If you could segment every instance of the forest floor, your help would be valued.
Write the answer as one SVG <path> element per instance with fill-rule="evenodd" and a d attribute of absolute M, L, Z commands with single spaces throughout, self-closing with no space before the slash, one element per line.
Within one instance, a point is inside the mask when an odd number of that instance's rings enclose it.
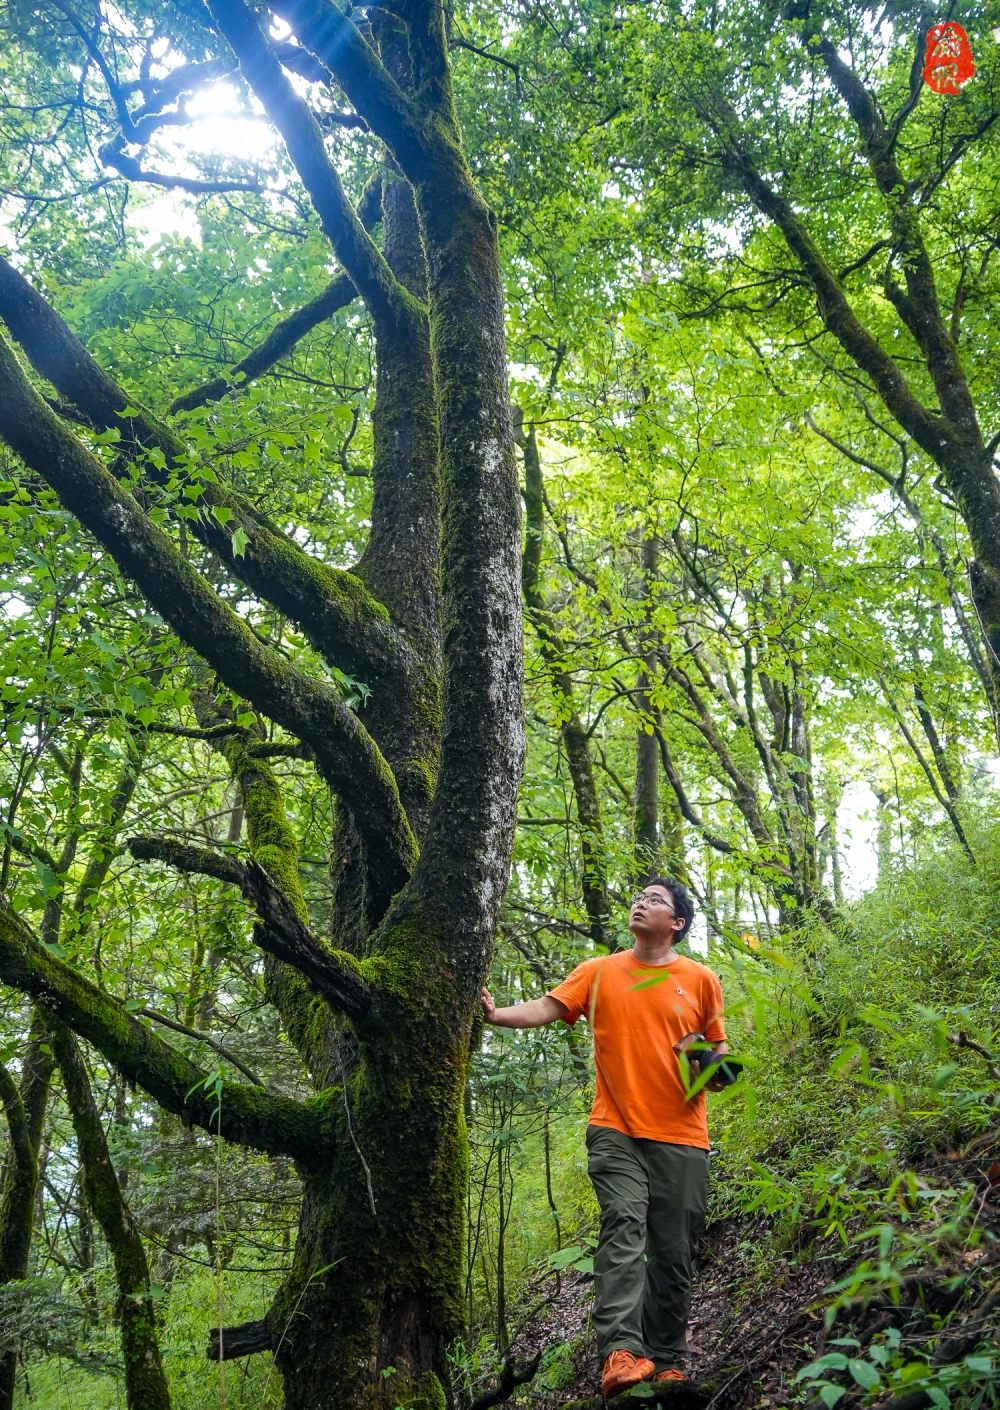
<path fill-rule="evenodd" d="M 763 1220 L 758 1224 L 718 1224 L 709 1231 L 698 1266 L 689 1334 L 690 1377 L 698 1383 L 728 1384 L 719 1396 L 718 1405 L 746 1404 L 751 1382 L 756 1389 L 752 1404 L 768 1407 L 784 1404 L 781 1388 L 799 1366 L 805 1363 L 823 1328 L 822 1313 L 811 1309 L 836 1275 L 839 1264 L 818 1258 L 797 1265 L 785 1260 L 770 1265 L 764 1277 L 754 1250 L 759 1240 L 769 1237 Z M 600 1396 L 600 1372 L 590 1321 L 594 1281 L 585 1275 L 564 1272 L 560 1291 L 542 1313 L 521 1332 L 512 1350 L 519 1361 L 558 1346 L 568 1348 L 562 1362 L 559 1388 L 544 1389 L 530 1397 L 539 1410 L 553 1410 L 569 1401 L 585 1401 Z M 571 1358 L 573 1377 L 568 1382 L 566 1361 Z"/>
<path fill-rule="evenodd" d="M 790 1405 L 795 1373 L 824 1351 L 828 1337 L 844 1335 L 843 1316 L 836 1332 L 825 1328 L 823 1292 L 856 1262 L 839 1240 L 820 1241 L 797 1257 L 793 1251 L 778 1254 L 768 1219 L 730 1220 L 709 1226 L 698 1263 L 689 1334 L 691 1395 L 670 1395 L 678 1410 L 750 1410 L 771 1410 Z M 1000 1257 L 1000 1128 L 995 1128 L 962 1148 L 930 1154 L 914 1171 L 922 1183 L 975 1188 L 979 1219 L 987 1234 L 985 1251 L 972 1255 L 946 1250 L 925 1269 L 910 1272 L 898 1309 L 874 1317 L 875 1307 L 859 1307 L 848 1330 L 864 1344 L 891 1319 L 915 1330 L 942 1327 L 941 1318 L 954 1314 L 949 1332 L 954 1339 L 955 1322 L 972 1327 L 999 1298 L 987 1296 Z M 533 1384 L 516 1395 L 534 1410 L 592 1410 L 601 1404 L 599 1369 L 590 1323 L 593 1278 L 567 1269 L 556 1292 L 554 1278 L 547 1289 L 547 1304 L 519 1330 L 510 1351 L 518 1362 L 543 1352 L 542 1367 Z"/>

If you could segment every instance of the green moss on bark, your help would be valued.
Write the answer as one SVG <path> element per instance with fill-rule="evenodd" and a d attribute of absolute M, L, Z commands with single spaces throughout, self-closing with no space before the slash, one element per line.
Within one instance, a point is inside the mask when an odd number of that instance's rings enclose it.
<path fill-rule="evenodd" d="M 83 1191 L 92 1213 L 99 1224 L 112 1254 L 117 1282 L 116 1311 L 119 1324 L 128 1410 L 169 1410 L 170 1397 L 161 1359 L 145 1249 L 123 1197 L 78 1045 L 70 1030 L 60 1023 L 49 1024 L 50 1041 L 62 1075 L 64 1090 L 76 1136 Z"/>

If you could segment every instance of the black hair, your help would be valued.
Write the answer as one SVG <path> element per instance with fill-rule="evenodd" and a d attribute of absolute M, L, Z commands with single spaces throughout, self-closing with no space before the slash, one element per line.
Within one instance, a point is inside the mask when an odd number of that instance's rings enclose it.
<path fill-rule="evenodd" d="M 685 940 L 690 930 L 695 911 L 694 903 L 684 884 L 678 880 L 671 877 L 653 876 L 646 881 L 646 887 L 656 885 L 670 892 L 676 917 L 684 920 L 684 928 L 676 932 L 675 943 Z"/>

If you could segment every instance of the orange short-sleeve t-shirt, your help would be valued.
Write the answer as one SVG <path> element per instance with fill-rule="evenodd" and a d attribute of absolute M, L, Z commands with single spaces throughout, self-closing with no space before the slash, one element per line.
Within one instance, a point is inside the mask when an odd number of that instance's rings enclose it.
<path fill-rule="evenodd" d="M 724 1041 L 722 985 L 710 968 L 679 954 L 669 966 L 654 966 L 637 961 L 629 950 L 583 962 L 550 994 L 567 1007 L 566 1022 L 571 1025 L 584 1015 L 593 1031 L 596 1073 L 596 1097 L 590 1119 L 591 1124 L 617 1129 L 630 1136 L 709 1149 L 704 1091 L 687 1099 L 674 1044 L 690 1032 L 701 1032 L 712 1044 Z"/>

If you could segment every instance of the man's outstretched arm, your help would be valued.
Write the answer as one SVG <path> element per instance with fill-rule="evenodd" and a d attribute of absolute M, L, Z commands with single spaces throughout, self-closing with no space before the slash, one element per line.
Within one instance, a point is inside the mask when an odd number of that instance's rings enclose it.
<path fill-rule="evenodd" d="M 550 995 L 520 1004 L 498 1009 L 490 993 L 485 987 L 481 994 L 485 1023 L 503 1027 L 521 1029 L 540 1027 L 566 1017 L 569 1011 L 568 1007 L 559 1000 Z"/>

